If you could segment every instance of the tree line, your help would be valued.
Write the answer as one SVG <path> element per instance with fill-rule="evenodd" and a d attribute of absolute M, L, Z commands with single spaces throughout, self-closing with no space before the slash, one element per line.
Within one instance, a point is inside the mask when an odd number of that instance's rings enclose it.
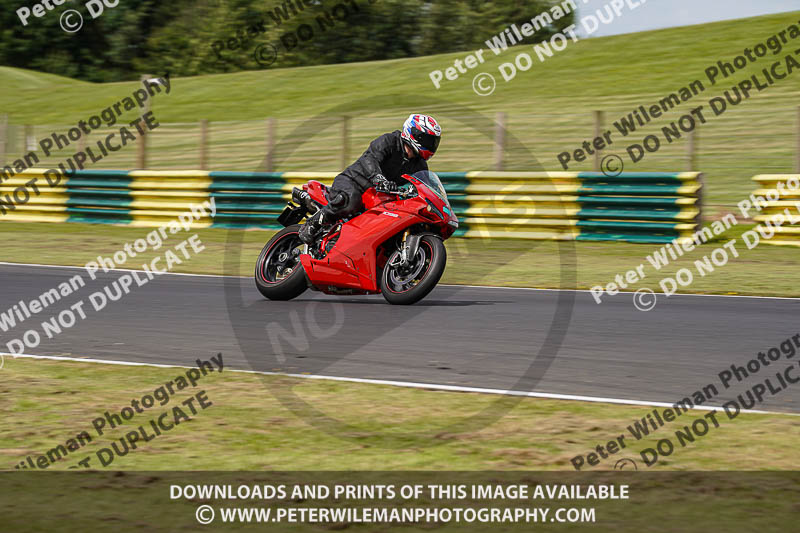
<path fill-rule="evenodd" d="M 39 17 L 30 17 L 24 27 L 16 13 L 21 0 L 0 0 L 0 65 L 31 69 L 96 82 L 135 80 L 142 72 L 155 73 L 170 72 L 173 77 L 303 65 L 314 65 L 411 57 L 459 51 L 471 51 L 484 46 L 484 42 L 514 23 L 520 25 L 560 2 L 553 0 L 287 0 L 271 3 L 252 0 L 126 0 L 93 20 L 81 0 L 65 3 Z M 60 26 L 60 13 L 67 8 L 79 10 L 84 19 L 82 30 L 68 34 Z M 571 14 L 537 30 L 526 42 L 533 43 L 544 39 L 575 21 Z"/>

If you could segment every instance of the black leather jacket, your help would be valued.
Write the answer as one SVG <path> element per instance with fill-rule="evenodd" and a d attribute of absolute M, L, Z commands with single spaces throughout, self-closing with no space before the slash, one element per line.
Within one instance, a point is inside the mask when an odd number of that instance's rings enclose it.
<path fill-rule="evenodd" d="M 350 179 L 357 184 L 362 192 L 373 185 L 369 179 L 379 173 L 398 184 L 405 183 L 399 177 L 404 174 L 411 174 L 428 169 L 426 161 L 419 157 L 407 159 L 401 136 L 400 129 L 396 131 L 382 135 L 371 142 L 367 150 L 351 165 L 344 170 L 341 175 Z"/>

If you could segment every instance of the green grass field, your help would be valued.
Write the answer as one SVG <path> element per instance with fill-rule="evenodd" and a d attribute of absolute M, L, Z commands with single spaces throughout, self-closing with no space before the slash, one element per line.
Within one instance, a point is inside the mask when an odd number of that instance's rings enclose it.
<path fill-rule="evenodd" d="M 496 69 L 521 51 L 533 52 L 528 44 L 511 49 L 496 57 L 489 51 L 485 70 L 499 77 L 496 93 L 483 98 L 472 91 L 472 75 L 466 75 L 435 90 L 427 74 L 434 69 L 444 69 L 464 53 L 399 60 L 246 72 L 172 80 L 171 95 L 156 95 L 153 108 L 161 124 L 150 140 L 150 168 L 193 168 L 199 164 L 199 119 L 210 119 L 210 168 L 217 170 L 253 170 L 262 164 L 266 151 L 266 117 L 277 118 L 275 169 L 337 170 L 343 165 L 340 115 L 353 116 L 346 161 L 357 155 L 372 137 L 398 127 L 406 113 L 416 109 L 437 113 L 445 131 L 445 141 L 432 166 L 436 170 L 487 169 L 493 164 L 493 121 L 496 111 L 506 112 L 510 137 L 506 149 L 506 168 L 558 170 L 557 153 L 576 148 L 593 134 L 592 110 L 605 110 L 607 126 L 640 105 L 648 106 L 700 78 L 708 86 L 705 91 L 627 139 L 620 138 L 610 151 L 624 156 L 624 142 L 655 132 L 699 105 L 754 74 L 772 62 L 771 55 L 711 87 L 703 71 L 720 60 L 727 61 L 800 19 L 799 12 L 579 41 L 506 84 Z M 795 158 L 800 74 L 796 73 L 700 127 L 697 169 L 707 173 L 707 202 L 712 213 L 732 205 L 755 189 L 748 178 L 761 172 L 792 172 Z M 93 84 L 4 67 L 1 72 L 12 88 L 0 93 L 0 114 L 7 113 L 12 126 L 10 155 L 23 153 L 23 124 L 33 124 L 37 139 L 78 123 L 132 92 L 137 83 Z M 634 165 L 628 162 L 627 170 L 682 170 L 687 169 L 685 137 Z M 136 164 L 134 147 L 97 164 L 107 168 L 131 168 Z M 72 155 L 72 147 L 56 154 L 49 162 Z M 570 169 L 588 170 L 589 160 Z"/>
<path fill-rule="evenodd" d="M 230 372 L 209 374 L 162 406 L 158 405 L 98 437 L 91 424 L 106 411 L 117 411 L 185 371 L 177 368 L 120 367 L 110 365 L 6 358 L 0 374 L 0 400 L 11 409 L 5 410 L 0 445 L 1 469 L 12 469 L 29 455 L 37 456 L 85 430 L 95 439 L 47 469 L 65 469 L 92 454 L 91 464 L 101 468 L 95 452 L 202 390 L 213 405 L 126 455 L 115 457 L 108 469 L 125 470 L 572 470 L 571 459 L 627 432 L 626 427 L 647 414 L 653 408 L 518 398 L 480 394 L 442 392 Z M 736 470 L 745 465 L 752 470 L 791 470 L 797 462 L 793 451 L 800 419 L 791 415 L 740 415 L 731 422 L 720 413 L 720 428 L 647 469 L 638 453 L 706 412 L 693 410 L 638 442 L 628 435 L 629 446 L 585 471 L 610 470 L 621 457 L 635 459 L 643 470 Z M 290 392 L 351 428 L 345 431 L 327 431 L 326 425 L 298 417 L 281 400 Z M 504 414 L 475 429 L 445 431 L 457 421 L 492 407 Z"/>

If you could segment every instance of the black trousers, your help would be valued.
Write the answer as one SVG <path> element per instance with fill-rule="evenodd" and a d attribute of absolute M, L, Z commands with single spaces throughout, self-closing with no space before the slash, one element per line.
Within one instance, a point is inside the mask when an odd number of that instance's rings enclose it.
<path fill-rule="evenodd" d="M 362 189 L 355 181 L 348 177 L 341 174 L 334 179 L 332 186 L 328 192 L 328 205 L 323 208 L 324 223 L 330 224 L 343 218 L 355 215 L 363 210 L 363 203 L 361 198 L 363 193 Z"/>

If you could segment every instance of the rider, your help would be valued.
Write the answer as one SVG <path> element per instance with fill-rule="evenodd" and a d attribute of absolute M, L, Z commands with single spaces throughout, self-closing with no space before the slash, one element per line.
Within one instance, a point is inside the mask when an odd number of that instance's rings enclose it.
<path fill-rule="evenodd" d="M 412 114 L 404 123 L 402 131 L 398 130 L 383 135 L 372 141 L 363 155 L 335 178 L 327 194 L 329 203 L 312 216 L 300 230 L 299 237 L 306 244 L 313 243 L 324 225 L 333 223 L 345 217 L 357 213 L 363 209 L 362 194 L 373 185 L 387 191 L 397 190 L 397 184 L 403 182 L 400 178 L 402 174 L 411 174 L 428 169 L 426 161 L 435 154 L 441 139 L 441 128 L 434 118 L 428 115 Z"/>

